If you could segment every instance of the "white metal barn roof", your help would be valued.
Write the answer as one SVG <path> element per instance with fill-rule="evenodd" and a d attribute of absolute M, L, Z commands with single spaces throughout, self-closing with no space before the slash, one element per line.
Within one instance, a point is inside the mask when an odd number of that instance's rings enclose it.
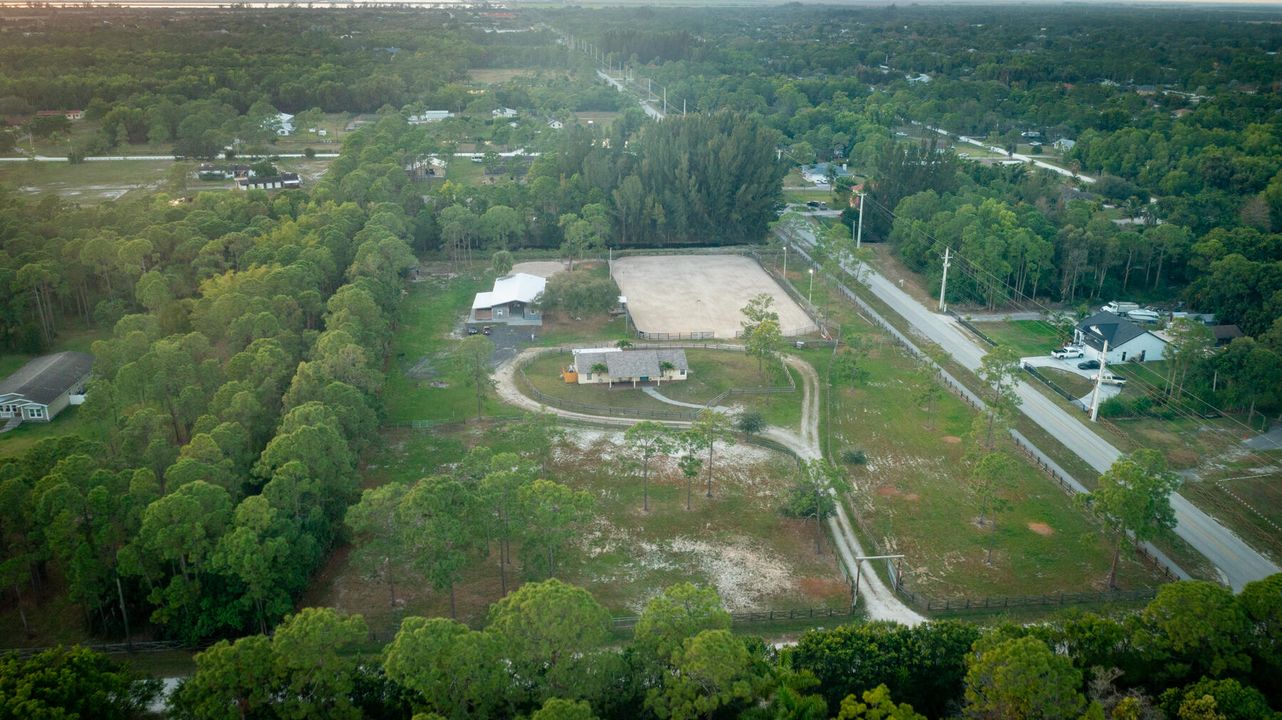
<path fill-rule="evenodd" d="M 517 273 L 496 280 L 492 291 L 477 293 L 471 309 L 483 309 L 514 302 L 533 303 L 544 290 L 546 286 L 546 278 L 525 273 Z"/>

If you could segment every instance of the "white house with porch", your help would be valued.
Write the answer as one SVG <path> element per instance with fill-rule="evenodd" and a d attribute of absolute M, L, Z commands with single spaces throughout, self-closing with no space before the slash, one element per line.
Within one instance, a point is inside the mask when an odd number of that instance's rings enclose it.
<path fill-rule="evenodd" d="M 1080 345 L 1088 358 L 1099 360 L 1106 340 L 1108 347 L 1108 363 L 1114 363 L 1130 361 L 1141 362 L 1162 360 L 1168 343 L 1153 333 L 1146 330 L 1128 319 L 1109 312 L 1099 312 L 1081 321 L 1075 329 L 1075 342 Z"/>
<path fill-rule="evenodd" d="M 574 350 L 574 364 L 562 375 L 566 382 L 576 382 L 580 384 L 629 383 L 634 387 L 641 383 L 687 380 L 690 367 L 683 349 L 650 349 L 624 350 L 613 348 Z"/>
<path fill-rule="evenodd" d="M 81 404 L 93 363 L 93 355 L 79 352 L 62 352 L 34 359 L 0 382 L 0 420 L 4 420 L 6 430 L 24 422 L 48 422 L 69 405 Z"/>

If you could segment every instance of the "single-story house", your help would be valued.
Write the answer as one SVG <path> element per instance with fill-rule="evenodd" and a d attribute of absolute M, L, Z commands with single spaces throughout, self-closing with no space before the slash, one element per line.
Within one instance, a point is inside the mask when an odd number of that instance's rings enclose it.
<path fill-rule="evenodd" d="M 414 125 L 425 124 L 444 120 L 453 117 L 453 113 L 446 110 L 429 110 L 419 113 L 408 116 L 408 123 Z"/>
<path fill-rule="evenodd" d="M 83 402 L 84 388 L 94 361 L 93 356 L 86 353 L 67 351 L 35 358 L 0 382 L 0 419 L 23 421 L 48 422 L 67 406 Z"/>
<path fill-rule="evenodd" d="M 1073 139 L 1061 138 L 1056 140 L 1052 144 L 1057 151 L 1066 152 L 1074 147 L 1076 143 Z"/>
<path fill-rule="evenodd" d="M 638 383 L 686 380 L 690 369 L 683 349 L 649 349 L 623 350 L 612 348 L 574 350 L 574 364 L 567 368 L 563 376 L 566 381 L 580 384 L 617 383 L 630 383 L 635 387 Z M 605 373 L 600 371 L 602 364 L 606 369 Z"/>
<path fill-rule="evenodd" d="M 535 307 L 546 286 L 546 279 L 540 276 L 524 273 L 516 273 L 495 280 L 492 291 L 476 293 L 468 323 L 491 322 L 520 325 L 542 325 L 541 312 Z"/>
<path fill-rule="evenodd" d="M 1236 324 L 1226 324 L 1222 325 L 1211 325 L 1210 329 L 1215 341 L 1217 347 L 1229 345 L 1236 338 L 1245 336 L 1243 332 Z"/>
<path fill-rule="evenodd" d="M 78 121 L 83 119 L 85 115 L 84 110 L 76 109 L 71 110 L 42 110 L 36 112 L 36 117 L 51 117 L 62 116 L 71 121 Z"/>
<path fill-rule="evenodd" d="M 492 110 L 492 116 L 495 118 L 504 118 L 508 119 L 517 117 L 518 111 L 512 108 L 503 107 Z"/>
<path fill-rule="evenodd" d="M 830 174 L 834 177 L 846 177 L 851 176 L 846 163 L 841 164 L 821 162 L 813 165 L 809 165 L 801 167 L 801 173 L 804 180 L 816 184 L 828 184 Z"/>
<path fill-rule="evenodd" d="M 1126 318 L 1112 313 L 1101 311 L 1081 321 L 1075 329 L 1075 342 L 1082 346 L 1087 358 L 1100 359 L 1105 341 L 1108 346 L 1107 361 L 1111 364 L 1130 360 L 1140 362 L 1162 360 L 1167 345 L 1166 341 Z"/>
<path fill-rule="evenodd" d="M 297 173 L 283 173 L 276 176 L 251 176 L 238 180 L 238 186 L 242 189 L 248 190 L 253 189 L 296 189 L 301 187 L 301 179 Z"/>

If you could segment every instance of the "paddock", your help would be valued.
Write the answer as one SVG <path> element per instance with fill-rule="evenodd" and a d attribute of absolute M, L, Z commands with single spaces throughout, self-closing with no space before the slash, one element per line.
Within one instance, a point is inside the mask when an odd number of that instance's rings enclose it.
<path fill-rule="evenodd" d="M 784 336 L 804 335 L 817 331 L 816 325 L 798 304 L 753 259 L 736 255 L 665 255 L 619 258 L 612 263 L 611 274 L 627 301 L 628 310 L 636 329 L 645 336 L 654 339 L 733 338 L 741 331 L 742 309 L 754 295 L 765 293 L 772 296 Z"/>

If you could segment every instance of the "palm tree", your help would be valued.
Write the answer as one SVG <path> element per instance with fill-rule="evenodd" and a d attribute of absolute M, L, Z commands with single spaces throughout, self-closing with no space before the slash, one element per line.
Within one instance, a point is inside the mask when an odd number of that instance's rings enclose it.
<path fill-rule="evenodd" d="M 669 361 L 661 361 L 660 366 L 661 372 L 659 378 L 657 378 L 658 384 L 661 384 L 661 381 L 666 373 L 670 372 L 676 369 L 675 364 Z"/>
<path fill-rule="evenodd" d="M 612 378 L 609 378 L 608 367 L 605 363 L 598 362 L 592 365 L 590 369 L 591 373 L 596 374 L 603 374 L 607 376 L 608 385 L 612 388 Z"/>

